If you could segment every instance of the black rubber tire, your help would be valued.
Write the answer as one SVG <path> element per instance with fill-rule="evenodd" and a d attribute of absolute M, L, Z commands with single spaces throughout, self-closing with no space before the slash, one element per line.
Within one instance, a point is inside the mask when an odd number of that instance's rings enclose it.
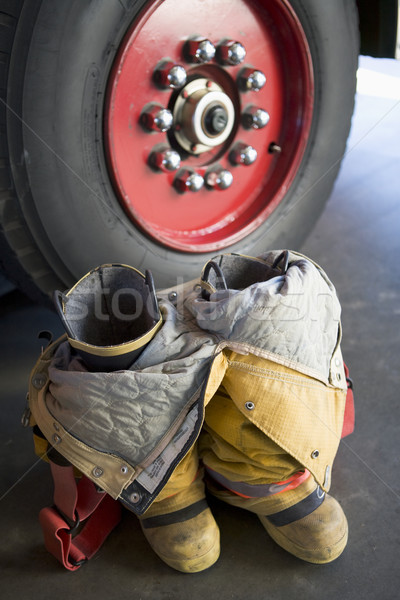
<path fill-rule="evenodd" d="M 36 286 L 47 294 L 57 287 L 68 287 L 87 271 L 100 263 L 121 262 L 152 271 L 158 288 L 197 276 L 210 254 L 191 254 L 169 250 L 150 239 L 131 223 L 118 203 L 108 176 L 102 139 L 102 113 L 107 79 L 120 41 L 145 0 L 68 0 L 28 0 L 14 1 L 0 0 L 0 12 L 9 24 L 7 37 L 1 47 L 6 63 L 10 58 L 10 65 L 2 74 L 2 109 L 0 126 L 4 129 L 6 143 L 1 146 L 0 218 L 7 246 L 2 249 L 2 265 L 10 277 L 26 287 Z M 314 225 L 328 199 L 344 153 L 353 110 L 359 42 L 356 5 L 353 1 L 339 0 L 323 3 L 318 0 L 291 0 L 291 4 L 302 24 L 310 46 L 314 68 L 316 100 L 311 131 L 305 155 L 295 180 L 277 209 L 265 223 L 238 244 L 225 250 L 255 255 L 271 248 L 298 248 Z"/>

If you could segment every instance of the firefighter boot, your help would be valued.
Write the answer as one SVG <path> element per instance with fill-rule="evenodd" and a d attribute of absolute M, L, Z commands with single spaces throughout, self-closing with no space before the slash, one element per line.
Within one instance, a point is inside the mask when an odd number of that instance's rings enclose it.
<path fill-rule="evenodd" d="M 321 564 L 332 562 L 341 555 L 346 546 L 348 537 L 348 526 L 346 517 L 339 503 L 332 496 L 323 493 L 310 476 L 304 483 L 294 490 L 278 494 L 275 498 L 271 496 L 266 498 L 246 498 L 224 488 L 210 478 L 207 482 L 207 486 L 211 494 L 220 500 L 231 505 L 256 513 L 267 532 L 274 541 L 284 549 L 298 558 L 310 563 Z M 304 498 L 286 509 L 275 511 L 281 502 L 284 505 L 292 502 L 296 495 Z M 266 515 L 261 513 L 270 511 L 273 506 L 274 513 Z M 313 486 L 314 492 L 308 493 Z"/>
<path fill-rule="evenodd" d="M 299 509 L 301 503 L 283 511 L 268 516 L 258 515 L 265 529 L 275 542 L 290 553 L 305 561 L 318 564 L 330 563 L 341 555 L 347 543 L 348 533 L 347 519 L 339 503 L 331 496 L 326 494 L 322 503 L 313 511 L 300 518 L 296 518 L 296 513 Z M 292 517 L 296 520 L 291 521 Z"/>
<path fill-rule="evenodd" d="M 220 539 L 219 530 L 205 498 L 204 484 L 201 472 L 197 472 L 197 450 L 195 447 L 183 460 L 175 470 L 165 488 L 150 507 L 140 519 L 141 528 L 147 540 L 154 551 L 167 565 L 181 572 L 192 573 L 202 571 L 213 565 L 219 557 L 220 551 Z"/>

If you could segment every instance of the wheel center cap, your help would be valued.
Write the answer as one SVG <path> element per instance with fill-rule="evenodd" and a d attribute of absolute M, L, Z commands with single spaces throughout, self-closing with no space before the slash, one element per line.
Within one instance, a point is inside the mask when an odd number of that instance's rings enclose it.
<path fill-rule="evenodd" d="M 230 98 L 218 84 L 206 78 L 198 78 L 188 83 L 181 91 L 175 102 L 173 112 L 175 127 L 174 132 L 176 140 L 185 150 L 193 154 L 203 153 L 225 142 L 232 131 L 235 121 L 235 112 L 233 104 Z"/>
<path fill-rule="evenodd" d="M 228 122 L 228 114 L 224 106 L 220 105 L 217 105 L 210 108 L 206 113 L 204 119 L 204 123 L 206 131 L 210 135 L 216 135 L 222 132 L 225 128 Z"/>

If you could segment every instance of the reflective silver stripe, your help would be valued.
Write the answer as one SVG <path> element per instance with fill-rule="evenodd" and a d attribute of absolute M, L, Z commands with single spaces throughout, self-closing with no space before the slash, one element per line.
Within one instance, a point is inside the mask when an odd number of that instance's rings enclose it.
<path fill-rule="evenodd" d="M 278 483 L 254 485 L 241 482 L 234 482 L 229 480 L 222 475 L 207 467 L 206 468 L 207 473 L 216 481 L 224 487 L 238 494 L 252 498 L 264 498 L 282 492 L 292 484 L 294 480 L 294 476 L 283 482 Z M 305 480 L 302 479 L 299 483 Z M 309 474 L 308 472 L 307 479 Z"/>

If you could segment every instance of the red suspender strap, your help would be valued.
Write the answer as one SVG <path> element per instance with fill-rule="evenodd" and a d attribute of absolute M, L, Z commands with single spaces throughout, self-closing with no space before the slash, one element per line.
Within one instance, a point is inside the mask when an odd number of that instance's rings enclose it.
<path fill-rule="evenodd" d="M 355 409 L 354 405 L 353 382 L 349 376 L 349 372 L 348 367 L 344 365 L 345 374 L 347 382 L 347 392 L 343 425 L 342 432 L 341 436 L 342 438 L 350 434 L 354 431 L 355 421 Z"/>
<path fill-rule="evenodd" d="M 72 466 L 60 466 L 50 461 L 54 485 L 54 506 L 45 508 L 40 511 L 39 518 L 43 530 L 45 545 L 48 551 L 54 555 L 68 570 L 75 571 L 95 554 L 110 533 L 121 520 L 121 505 L 103 491 L 98 491 L 94 483 L 84 476 L 76 483 Z"/>

